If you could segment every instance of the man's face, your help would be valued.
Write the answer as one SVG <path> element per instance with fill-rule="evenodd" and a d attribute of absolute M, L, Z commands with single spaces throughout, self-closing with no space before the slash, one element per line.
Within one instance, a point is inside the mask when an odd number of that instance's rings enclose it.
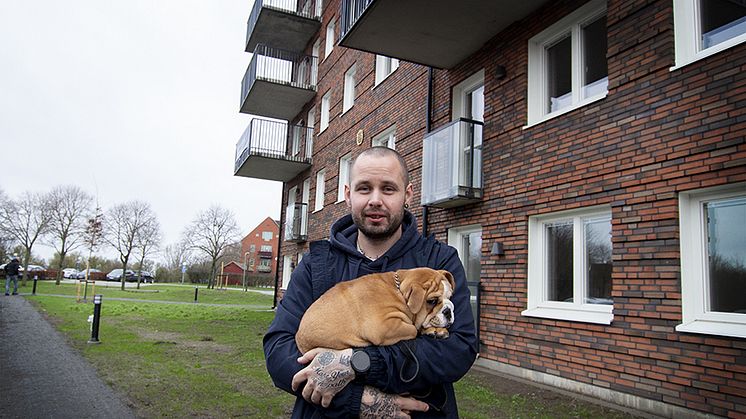
<path fill-rule="evenodd" d="M 361 232 L 370 239 L 381 240 L 391 237 L 400 227 L 404 214 L 404 204 L 410 202 L 413 194 L 412 184 L 405 185 L 401 167 L 397 159 L 393 156 L 366 156 L 358 157 L 350 174 L 350 185 L 345 187 L 345 199 L 350 209 L 353 220 Z"/>

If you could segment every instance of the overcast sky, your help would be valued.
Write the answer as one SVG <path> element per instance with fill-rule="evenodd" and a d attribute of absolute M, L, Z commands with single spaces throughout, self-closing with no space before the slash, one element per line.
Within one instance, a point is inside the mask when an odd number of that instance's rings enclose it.
<path fill-rule="evenodd" d="M 267 216 L 279 218 L 281 183 L 233 176 L 235 146 L 251 117 L 238 113 L 241 80 L 251 56 L 244 52 L 246 25 L 252 0 L 1 0 L 0 5 L 0 187 L 13 199 L 25 191 L 45 192 L 58 185 L 77 185 L 96 197 L 103 209 L 131 200 L 150 202 L 163 228 L 164 245 L 177 242 L 183 229 L 201 211 L 215 203 L 233 211 L 245 235 Z M 49 259 L 52 250 L 39 248 L 34 252 Z"/>

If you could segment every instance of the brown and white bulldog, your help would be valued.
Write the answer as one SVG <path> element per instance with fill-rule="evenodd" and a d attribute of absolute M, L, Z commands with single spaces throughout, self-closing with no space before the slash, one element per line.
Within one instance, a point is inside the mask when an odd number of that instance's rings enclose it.
<path fill-rule="evenodd" d="M 309 307 L 302 319 L 295 339 L 301 354 L 317 347 L 336 349 L 363 347 L 371 345 L 380 346 L 391 345 L 399 341 L 414 338 L 420 333 L 438 338 L 448 338 L 447 328 L 454 322 L 453 305 L 450 300 L 455 284 L 452 274 L 448 271 L 425 268 L 417 268 L 392 272 L 371 274 L 352 280 L 339 283 L 330 289 Z"/>

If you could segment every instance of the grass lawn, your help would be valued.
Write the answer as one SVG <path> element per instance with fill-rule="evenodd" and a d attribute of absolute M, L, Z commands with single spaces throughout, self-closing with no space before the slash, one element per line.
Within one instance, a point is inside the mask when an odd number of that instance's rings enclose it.
<path fill-rule="evenodd" d="M 77 303 L 74 298 L 42 295 L 47 294 L 75 295 L 75 286 L 56 286 L 52 283 L 38 283 L 37 296 L 27 296 L 68 339 L 96 368 L 103 379 L 129 400 L 140 417 L 244 417 L 277 418 L 288 417 L 294 400 L 291 396 L 274 387 L 266 372 L 261 343 L 262 337 L 274 315 L 271 310 L 272 296 L 252 292 L 200 290 L 200 301 L 226 305 L 172 304 L 118 300 L 112 298 L 152 299 L 167 301 L 192 301 L 194 289 L 156 285 L 157 293 L 133 293 L 97 287 L 96 292 L 104 295 L 99 345 L 86 344 L 91 335 L 87 318 L 93 312 L 91 303 Z M 635 417 L 569 397 L 488 374 L 472 371 L 456 385 L 461 418 L 630 418 Z"/>

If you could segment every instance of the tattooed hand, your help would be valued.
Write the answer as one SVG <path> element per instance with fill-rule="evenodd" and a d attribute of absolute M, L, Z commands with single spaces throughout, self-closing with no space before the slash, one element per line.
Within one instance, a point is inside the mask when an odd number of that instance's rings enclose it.
<path fill-rule="evenodd" d="M 320 404 L 324 407 L 328 407 L 334 396 L 356 377 L 350 363 L 352 349 L 338 350 L 323 348 L 314 348 L 297 359 L 300 364 L 312 363 L 294 375 L 292 382 L 292 388 L 295 392 L 305 380 L 306 383 L 302 392 L 304 399 L 315 404 Z"/>
<path fill-rule="evenodd" d="M 412 398 L 384 393 L 376 388 L 366 386 L 363 392 L 360 409 L 360 419 L 391 419 L 395 418 L 400 419 L 410 419 L 409 413 L 413 411 L 427 411 L 429 406 L 425 403 Z"/>

